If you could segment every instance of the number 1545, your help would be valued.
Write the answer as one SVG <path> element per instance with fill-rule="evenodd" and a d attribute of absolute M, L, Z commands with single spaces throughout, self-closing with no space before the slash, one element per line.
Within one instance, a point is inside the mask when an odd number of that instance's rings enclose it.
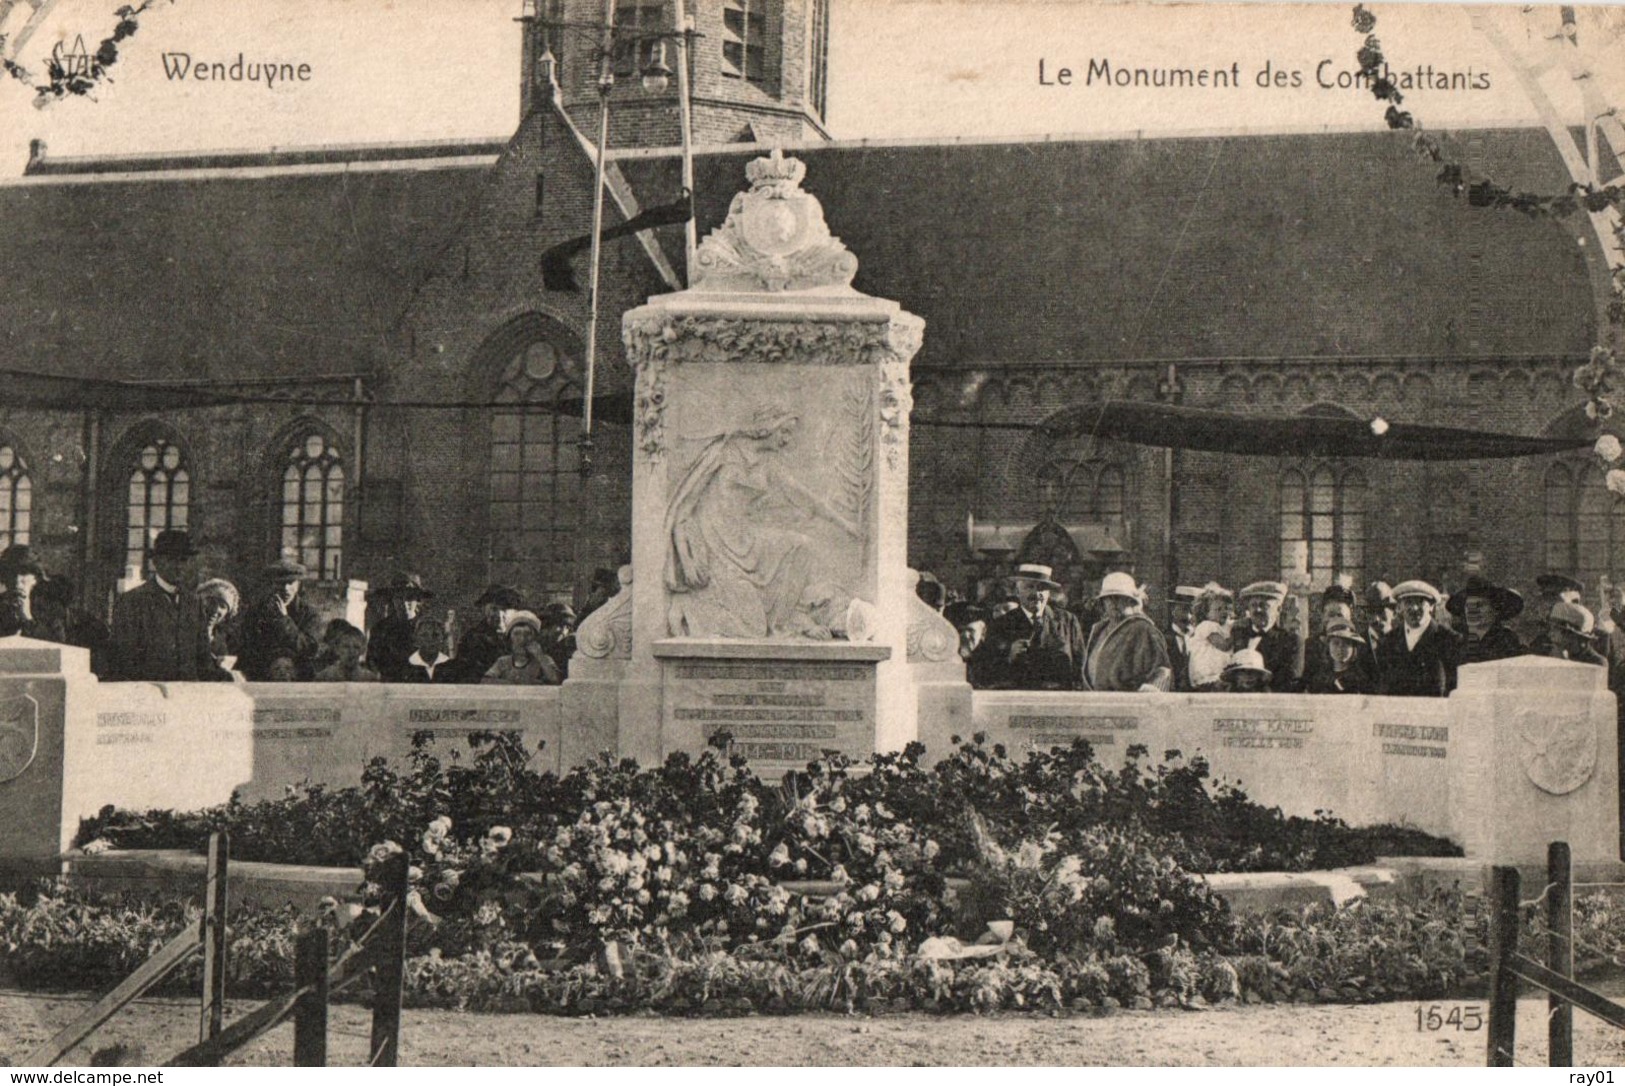
<path fill-rule="evenodd" d="M 1416 1009 L 1417 1029 L 1422 1032 L 1434 1032 L 1449 1029 L 1461 1032 L 1477 1031 L 1484 1026 L 1483 1008 L 1475 1005 L 1450 1007 L 1447 1011 L 1441 1004 L 1418 1005 Z"/>

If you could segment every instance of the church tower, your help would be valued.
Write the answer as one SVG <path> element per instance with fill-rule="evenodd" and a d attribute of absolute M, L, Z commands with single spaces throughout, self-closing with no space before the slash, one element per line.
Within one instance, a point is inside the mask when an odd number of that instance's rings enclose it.
<path fill-rule="evenodd" d="M 683 0 L 694 31 L 689 59 L 694 144 L 701 145 L 747 141 L 788 143 L 826 138 L 827 65 L 830 0 Z M 675 41 L 633 40 L 638 35 L 676 34 L 675 0 L 613 0 L 619 45 L 614 55 L 615 83 L 610 96 L 610 147 L 670 147 L 680 142 L 675 73 L 664 91 L 646 90 L 640 75 L 664 51 L 664 64 L 675 69 L 678 53 Z M 581 129 L 594 137 L 597 130 L 599 53 L 605 0 L 526 0 L 524 14 L 523 110 L 534 108 L 545 80 L 540 60 L 550 50 L 566 108 Z"/>

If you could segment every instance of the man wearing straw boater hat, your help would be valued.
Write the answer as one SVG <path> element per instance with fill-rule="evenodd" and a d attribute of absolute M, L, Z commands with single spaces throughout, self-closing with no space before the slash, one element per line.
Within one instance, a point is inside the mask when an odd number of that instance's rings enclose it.
<path fill-rule="evenodd" d="M 1105 575 L 1097 598 L 1105 610 L 1105 615 L 1090 631 L 1084 670 L 1085 689 L 1112 692 L 1164 692 L 1170 689 L 1172 674 L 1165 640 L 1153 622 L 1140 611 L 1145 595 L 1129 572 L 1115 572 Z"/>
<path fill-rule="evenodd" d="M 986 688 L 1027 689 L 1075 689 L 1079 686 L 1085 639 L 1081 623 L 1073 613 L 1050 606 L 1050 593 L 1059 589 L 1051 567 L 1032 563 L 1020 564 L 1010 579 L 1018 606 L 989 621 L 985 637 L 970 658 L 969 671 L 973 685 Z"/>

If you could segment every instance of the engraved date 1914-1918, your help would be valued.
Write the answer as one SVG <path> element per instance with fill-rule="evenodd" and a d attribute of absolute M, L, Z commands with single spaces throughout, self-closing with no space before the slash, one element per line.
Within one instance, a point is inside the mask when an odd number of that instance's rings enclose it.
<path fill-rule="evenodd" d="M 1483 1029 L 1485 1022 L 1484 1009 L 1478 1005 L 1457 1005 L 1447 1008 L 1440 1004 L 1420 1005 L 1416 1007 L 1417 1031 L 1422 1032 L 1438 1032 L 1442 1031 L 1471 1032 Z"/>

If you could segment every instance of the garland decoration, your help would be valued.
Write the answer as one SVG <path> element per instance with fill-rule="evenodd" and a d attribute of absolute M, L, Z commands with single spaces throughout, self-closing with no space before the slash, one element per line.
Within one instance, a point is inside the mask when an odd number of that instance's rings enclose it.
<path fill-rule="evenodd" d="M 1442 140 L 1424 131 L 1411 112 L 1401 109 L 1406 96 L 1385 74 L 1387 67 L 1380 40 L 1373 33 L 1378 19 L 1361 3 L 1353 9 L 1353 29 L 1365 37 L 1356 59 L 1375 99 L 1386 103 L 1385 120 L 1390 129 L 1412 130 L 1414 147 L 1419 155 L 1439 167 L 1435 180 L 1473 207 L 1517 211 L 1533 218 L 1566 219 L 1580 213 L 1601 213 L 1615 208 L 1622 218 L 1613 228 L 1625 250 L 1625 180 L 1602 186 L 1574 182 L 1561 195 L 1512 189 L 1487 178 L 1473 178 L 1463 164 L 1447 155 Z M 1589 362 L 1574 370 L 1573 385 L 1587 395 L 1586 416 L 1599 424 L 1613 415 L 1615 396 L 1625 389 L 1625 374 L 1616 353 L 1625 343 L 1625 264 L 1616 264 L 1611 270 L 1611 298 L 1605 310 L 1606 327 L 1600 343 L 1592 349 Z M 1625 495 L 1625 471 L 1613 467 L 1619 460 L 1617 437 L 1612 439 L 1613 456 L 1606 455 L 1601 440 L 1597 451 L 1609 470 L 1609 487 L 1617 494 Z"/>
<path fill-rule="evenodd" d="M 111 32 L 102 40 L 93 54 L 71 54 L 63 52 L 63 43 L 59 42 L 45 62 L 45 82 L 37 83 L 33 74 L 12 59 L 0 59 L 0 69 L 18 81 L 32 85 L 35 92 L 34 106 L 38 109 L 71 96 L 94 97 L 94 91 L 103 81 L 112 82 L 108 71 L 118 60 L 120 43 L 133 36 L 139 28 L 139 18 L 162 0 L 141 0 L 137 4 L 120 6 L 114 13 L 117 21 Z M 0 34 L 0 49 L 4 46 L 5 36 Z"/>

